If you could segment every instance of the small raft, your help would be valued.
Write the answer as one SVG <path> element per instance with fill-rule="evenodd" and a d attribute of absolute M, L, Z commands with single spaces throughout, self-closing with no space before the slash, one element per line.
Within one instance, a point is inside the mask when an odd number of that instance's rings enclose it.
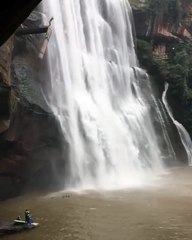
<path fill-rule="evenodd" d="M 39 227 L 39 223 L 34 223 L 36 222 L 29 224 L 24 221 L 20 220 L 15 220 L 12 222 L 0 222 L 0 236 L 4 235 L 11 234 L 19 232 L 26 230 L 29 230 L 37 227 L 38 225 Z"/>

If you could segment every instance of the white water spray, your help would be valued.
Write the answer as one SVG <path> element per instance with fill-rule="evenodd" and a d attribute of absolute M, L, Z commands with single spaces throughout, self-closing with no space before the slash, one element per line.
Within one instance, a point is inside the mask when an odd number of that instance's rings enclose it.
<path fill-rule="evenodd" d="M 67 181 L 67 187 L 82 189 L 92 189 L 96 188 L 113 189 L 145 184 L 150 178 L 163 169 L 160 149 L 150 114 L 150 103 L 151 92 L 146 72 L 137 67 L 137 63 L 132 32 L 131 9 L 127 0 L 62 0 L 58 1 L 52 0 L 47 0 L 46 10 L 50 17 L 54 17 L 54 31 L 49 46 L 49 58 L 53 92 L 50 98 L 54 114 L 58 117 L 65 138 L 69 144 L 69 165 Z"/>
<path fill-rule="evenodd" d="M 176 120 L 174 118 L 171 110 L 168 104 L 166 96 L 168 89 L 169 85 L 167 82 L 165 85 L 165 89 L 162 96 L 162 100 L 167 111 L 169 115 L 176 127 L 178 131 L 179 135 L 181 139 L 181 141 L 186 151 L 188 159 L 188 162 L 189 166 L 192 166 L 192 142 L 190 137 L 187 131 L 182 124 L 181 124 Z"/>
<path fill-rule="evenodd" d="M 167 125 L 166 120 L 168 120 L 164 117 L 168 116 L 165 112 L 166 110 L 163 104 L 160 100 L 158 101 L 153 97 L 154 104 L 157 115 L 158 122 L 159 120 L 161 124 L 160 125 L 161 128 L 160 129 L 162 134 L 160 134 L 160 136 L 162 140 L 162 145 L 167 145 L 164 148 L 165 153 L 163 157 L 166 160 L 164 161 L 169 161 L 176 162 L 177 160 L 177 158 L 171 142 L 167 129 Z"/>

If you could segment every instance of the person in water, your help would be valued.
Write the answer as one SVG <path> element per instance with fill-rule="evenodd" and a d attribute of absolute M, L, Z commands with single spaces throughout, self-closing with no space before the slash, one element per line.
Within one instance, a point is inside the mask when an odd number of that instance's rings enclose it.
<path fill-rule="evenodd" d="M 33 223 L 33 220 L 31 216 L 30 211 L 26 209 L 25 212 L 25 222 L 29 224 Z"/>

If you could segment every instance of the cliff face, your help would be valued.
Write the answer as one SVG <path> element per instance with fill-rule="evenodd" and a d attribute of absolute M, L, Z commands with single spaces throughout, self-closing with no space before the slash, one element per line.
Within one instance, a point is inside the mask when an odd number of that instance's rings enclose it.
<path fill-rule="evenodd" d="M 4 2 L 1 7 L 0 18 L 1 19 L 0 24 L 0 45 L 2 45 L 14 32 L 19 25 L 28 17 L 31 12 L 41 1 L 42 0 L 22 0 L 16 1 L 8 0 Z"/>
<path fill-rule="evenodd" d="M 136 1 L 132 0 L 130 2 L 132 6 L 133 10 L 134 19 L 137 38 L 145 40 L 151 42 L 153 42 L 154 52 L 156 55 L 163 56 L 166 52 L 167 45 L 180 39 L 190 39 L 192 36 L 192 2 L 189 0 L 180 0 L 179 5 L 177 10 L 178 12 L 175 16 L 168 11 L 163 13 L 163 9 L 155 9 L 151 10 L 149 6 L 149 1 L 145 0 L 145 1 L 140 0 Z M 176 11 L 174 9 L 171 11 Z"/>
<path fill-rule="evenodd" d="M 9 128 L 10 122 L 10 118 L 9 101 L 11 85 L 11 73 L 10 69 L 11 65 L 11 60 L 13 45 L 13 39 L 11 38 L 1 47 L 0 52 L 0 104 L 0 134 L 1 134 Z"/>
<path fill-rule="evenodd" d="M 43 91 L 48 87 L 48 80 L 49 76 L 46 61 L 38 58 L 38 55 L 45 37 L 45 33 L 39 34 L 16 35 L 8 40 L 0 49 L 0 103 L 0 175 L 0 199 L 2 199 L 19 194 L 19 192 L 34 186 L 46 189 L 59 186 L 60 180 L 60 176 L 63 176 L 64 168 L 65 149 L 63 146 L 68 147 L 60 133 L 60 128 L 58 123 L 50 109 Z M 42 15 L 39 11 L 34 11 L 22 24 L 23 29 L 37 28 L 42 25 Z"/>
<path fill-rule="evenodd" d="M 192 61 L 191 57 L 192 51 L 192 0 L 144 0 L 146 1 L 139 0 L 130 0 L 132 5 L 136 31 L 138 56 L 141 66 L 145 68 L 148 72 L 156 85 L 158 85 L 159 97 L 161 98 L 164 87 L 164 82 L 169 82 L 168 99 L 174 116 L 187 130 L 192 138 L 192 121 L 191 123 L 192 115 L 192 76 L 191 67 Z"/>

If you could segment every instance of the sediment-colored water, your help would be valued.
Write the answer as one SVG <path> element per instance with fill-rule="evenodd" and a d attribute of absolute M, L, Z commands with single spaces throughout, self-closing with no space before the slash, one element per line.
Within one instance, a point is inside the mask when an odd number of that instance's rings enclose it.
<path fill-rule="evenodd" d="M 175 168 L 160 178 L 155 183 L 143 188 L 131 189 L 112 192 L 101 192 L 67 193 L 63 192 L 49 195 L 42 195 L 36 194 L 23 196 L 5 201 L 0 203 L 0 220 L 10 220 L 18 215 L 22 216 L 25 209 L 28 208 L 31 210 L 34 220 L 40 223 L 39 227 L 32 230 L 3 237 L 4 239 L 25 240 L 46 240 L 127 240 L 150 240 L 154 239 L 169 240 L 173 239 L 192 240 L 192 168 L 188 167 Z"/>

